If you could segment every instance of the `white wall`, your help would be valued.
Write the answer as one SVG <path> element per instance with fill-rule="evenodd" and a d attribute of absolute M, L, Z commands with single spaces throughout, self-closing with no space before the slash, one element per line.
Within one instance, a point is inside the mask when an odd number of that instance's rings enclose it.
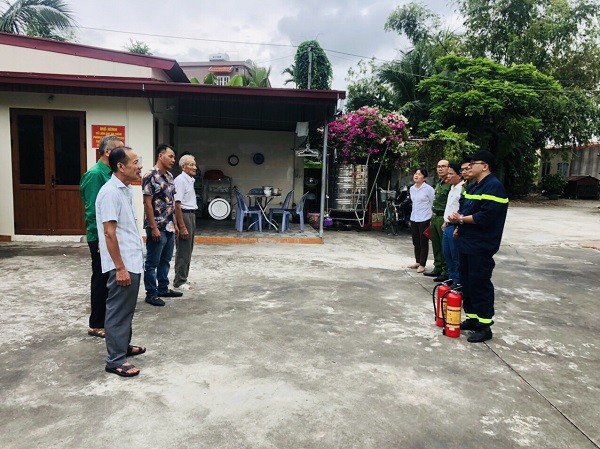
<path fill-rule="evenodd" d="M 125 136 L 126 144 L 134 149 L 142 158 L 144 172 L 151 168 L 154 162 L 153 133 L 153 117 L 146 99 L 103 97 L 92 97 L 56 94 L 50 102 L 48 94 L 10 93 L 0 92 L 0 165 L 6 169 L 0 179 L 0 191 L 4 192 L 0 197 L 0 235 L 14 235 L 14 215 L 9 112 L 10 108 L 44 109 L 82 111 L 86 112 L 86 151 L 87 166 L 91 167 L 96 162 L 95 151 L 92 147 L 91 125 L 125 125 Z M 134 186 L 134 200 L 140 231 L 143 225 L 143 211 L 141 186 Z"/>
<path fill-rule="evenodd" d="M 3 71 L 44 73 L 85 75 L 96 76 L 114 76 L 148 78 L 155 78 L 163 80 L 167 78 L 162 70 L 153 70 L 152 68 L 89 58 L 7 45 L 0 44 L 0 60 Z"/>
<path fill-rule="evenodd" d="M 288 191 L 294 188 L 294 201 L 298 200 L 303 194 L 303 158 L 296 158 L 292 149 L 294 141 L 294 132 L 261 131 L 249 130 L 237 130 L 179 127 L 176 133 L 176 147 L 178 154 L 189 152 L 195 156 L 197 163 L 203 174 L 208 170 L 217 169 L 232 178 L 232 183 L 243 193 L 247 193 L 251 188 L 267 185 L 280 188 L 282 192 L 282 198 L 271 202 L 271 207 L 279 207 Z M 255 153 L 263 153 L 265 161 L 260 165 L 255 164 L 252 159 Z M 236 166 L 228 165 L 228 157 L 233 154 L 237 155 L 240 163 Z"/>

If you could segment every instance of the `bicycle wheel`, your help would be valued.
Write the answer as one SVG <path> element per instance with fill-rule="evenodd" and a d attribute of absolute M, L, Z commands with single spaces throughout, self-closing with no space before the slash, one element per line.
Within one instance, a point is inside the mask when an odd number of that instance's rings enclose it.
<path fill-rule="evenodd" d="M 390 223 L 390 225 L 393 235 L 396 235 L 398 230 L 399 225 L 397 212 L 391 212 Z"/>
<path fill-rule="evenodd" d="M 394 215 L 390 206 L 388 205 L 389 206 L 385 208 L 383 220 L 384 220 L 384 225 L 383 227 L 385 231 L 389 227 L 391 227 L 391 229 L 394 235 L 396 234 L 396 230 L 394 222 Z"/>

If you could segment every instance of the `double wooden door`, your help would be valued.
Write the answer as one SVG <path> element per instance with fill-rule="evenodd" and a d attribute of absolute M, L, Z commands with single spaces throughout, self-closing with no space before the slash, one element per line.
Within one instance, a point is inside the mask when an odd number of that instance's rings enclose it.
<path fill-rule="evenodd" d="M 80 179 L 85 170 L 85 113 L 77 111 L 10 109 L 12 154 L 15 230 L 15 234 L 38 234 L 61 235 L 85 234 L 85 226 L 82 203 L 79 192 Z"/>

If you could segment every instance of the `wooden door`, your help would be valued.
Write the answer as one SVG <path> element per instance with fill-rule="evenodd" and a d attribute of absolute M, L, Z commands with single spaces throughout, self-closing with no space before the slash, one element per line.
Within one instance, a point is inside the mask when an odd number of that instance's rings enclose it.
<path fill-rule="evenodd" d="M 79 193 L 79 184 L 81 176 L 85 170 L 85 113 L 74 111 L 62 111 L 11 109 L 11 129 L 15 230 L 15 234 L 38 234 L 61 235 L 85 234 L 85 227 L 82 204 Z"/>

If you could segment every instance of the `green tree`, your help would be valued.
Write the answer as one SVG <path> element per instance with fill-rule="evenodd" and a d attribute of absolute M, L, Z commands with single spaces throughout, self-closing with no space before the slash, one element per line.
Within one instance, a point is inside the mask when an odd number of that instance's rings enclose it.
<path fill-rule="evenodd" d="M 295 57 L 293 67 L 293 74 L 294 82 L 298 88 L 303 89 L 309 88 L 309 67 L 310 69 L 310 89 L 330 89 L 333 76 L 332 67 L 324 51 L 316 40 L 309 40 L 301 43 L 298 47 Z"/>
<path fill-rule="evenodd" d="M 536 149 L 555 136 L 555 131 L 548 123 L 553 117 L 552 111 L 564 96 L 561 86 L 551 77 L 540 72 L 531 65 L 515 65 L 507 67 L 484 58 L 473 59 L 452 55 L 439 59 L 441 71 L 420 83 L 419 87 L 430 94 L 431 118 L 423 123 L 423 129 L 432 133 L 453 125 L 458 133 L 468 133 L 468 140 L 495 154 L 498 162 L 498 172 L 511 196 L 525 194 L 529 191 L 536 163 Z M 564 116 L 563 121 L 570 119 Z"/>
<path fill-rule="evenodd" d="M 217 85 L 218 81 L 216 76 L 214 73 L 210 72 L 206 74 L 203 80 L 202 84 L 215 85 Z"/>
<path fill-rule="evenodd" d="M 282 74 L 286 74 L 290 77 L 284 81 L 284 85 L 286 85 L 290 83 L 296 83 L 296 69 L 295 64 L 291 64 L 290 67 L 287 68 L 282 71 Z"/>
<path fill-rule="evenodd" d="M 417 89 L 418 84 L 424 79 L 436 73 L 435 61 L 439 58 L 459 49 L 460 45 L 460 36 L 446 28 L 442 27 L 440 17 L 425 6 L 419 3 L 412 2 L 405 5 L 397 7 L 389 16 L 384 27 L 385 31 L 393 31 L 408 38 L 412 45 L 412 49 L 402 52 L 400 59 L 382 65 L 378 72 L 380 82 L 389 87 L 393 93 L 393 101 L 396 109 L 408 118 L 414 133 L 421 135 L 420 123 L 429 117 L 429 102 L 427 92 Z"/>
<path fill-rule="evenodd" d="M 445 130 L 440 130 L 430 134 L 427 139 L 409 148 L 412 164 L 415 168 L 421 166 L 433 168 L 440 159 L 445 159 L 451 161 L 460 162 L 462 158 L 475 152 L 478 148 L 476 144 L 471 143 L 468 139 L 468 133 L 459 133 L 455 131 L 455 127 L 453 126 Z"/>
<path fill-rule="evenodd" d="M 421 3 L 411 2 L 397 7 L 389 16 L 384 26 L 384 31 L 394 31 L 401 35 L 405 34 L 413 46 L 420 42 L 426 42 L 431 40 L 433 36 L 440 28 L 440 17 Z"/>
<path fill-rule="evenodd" d="M 376 106 L 382 109 L 391 110 L 396 109 L 393 92 L 389 86 L 382 82 L 378 74 L 379 69 L 375 63 L 374 58 L 369 61 L 360 60 L 356 68 L 350 68 L 346 80 L 348 82 L 346 108 L 347 111 L 357 110 L 364 106 Z"/>
<path fill-rule="evenodd" d="M 471 55 L 475 57 L 484 56 L 502 64 L 509 65 L 515 63 L 531 63 L 539 70 L 554 77 L 565 87 L 575 86 L 584 89 L 597 89 L 600 83 L 600 3 L 596 0 L 458 0 L 459 8 L 465 18 L 466 32 L 464 42 Z"/>
<path fill-rule="evenodd" d="M 230 79 L 227 84 L 227 86 L 235 86 L 240 87 L 245 85 L 245 79 L 243 75 L 241 74 L 237 74 L 230 78 Z"/>
<path fill-rule="evenodd" d="M 150 48 L 146 42 L 130 39 L 129 43 L 124 47 L 128 52 L 137 54 L 146 55 L 152 55 Z"/>
<path fill-rule="evenodd" d="M 59 0 L 17 0 L 11 4 L 5 0 L 6 8 L 0 11 L 0 31 L 10 33 L 44 37 L 60 40 L 66 40 L 72 37 L 72 29 L 74 25 L 73 16 L 71 11 L 66 2 Z"/>
<path fill-rule="evenodd" d="M 269 78 L 271 70 L 271 68 L 260 67 L 253 64 L 251 68 L 248 70 L 248 74 L 246 77 L 246 85 L 252 87 L 271 87 Z"/>

